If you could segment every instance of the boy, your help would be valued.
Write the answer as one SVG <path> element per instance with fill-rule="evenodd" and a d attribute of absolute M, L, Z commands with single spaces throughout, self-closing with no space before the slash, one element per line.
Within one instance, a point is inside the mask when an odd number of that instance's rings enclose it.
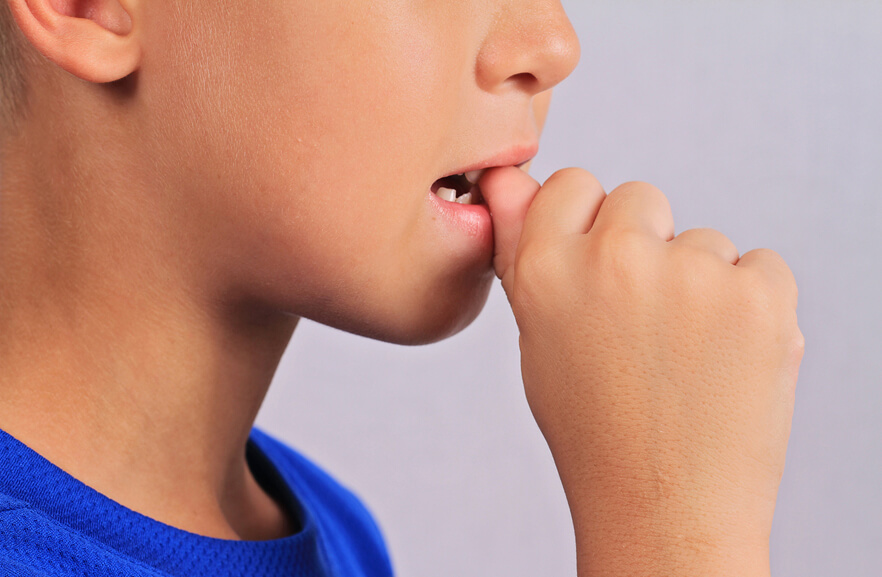
<path fill-rule="evenodd" d="M 203 0 L 7 0 L 3 26 L 2 186 L 0 201 L 0 569 L 13 575 L 389 575 L 392 571 L 377 526 L 354 497 L 293 451 L 251 428 L 276 366 L 301 316 L 374 338 L 412 344 L 441 340 L 468 325 L 481 309 L 495 271 L 509 297 L 521 334 L 523 378 L 530 406 L 554 456 L 575 522 L 579 575 L 768 575 L 768 539 L 785 453 L 803 340 L 796 323 L 796 288 L 790 271 L 775 253 L 761 249 L 742 255 L 716 231 L 696 229 L 676 235 L 666 198 L 649 184 L 629 183 L 606 195 L 592 175 L 577 169 L 560 170 L 541 186 L 522 170 L 534 155 L 550 89 L 571 73 L 579 57 L 578 43 L 558 0 L 250 2 L 220 4 Z"/>

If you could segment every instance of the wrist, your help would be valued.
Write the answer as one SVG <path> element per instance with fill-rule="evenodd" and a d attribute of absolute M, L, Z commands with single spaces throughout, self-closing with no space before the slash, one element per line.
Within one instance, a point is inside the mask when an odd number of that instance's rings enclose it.
<path fill-rule="evenodd" d="M 576 535 L 578 577 L 770 577 L 769 544 L 770 522 L 765 515 L 723 506 L 709 507 L 680 499 L 660 499 L 631 495 L 623 486 L 616 495 L 608 499 L 592 498 L 571 507 Z"/>
<path fill-rule="evenodd" d="M 666 536 L 646 535 L 640 532 L 609 534 L 599 530 L 588 530 L 584 536 L 577 535 L 577 557 L 578 577 L 770 577 L 769 554 L 768 545 L 739 546 L 709 540 L 703 535 L 694 535 L 679 532 L 675 527 Z"/>

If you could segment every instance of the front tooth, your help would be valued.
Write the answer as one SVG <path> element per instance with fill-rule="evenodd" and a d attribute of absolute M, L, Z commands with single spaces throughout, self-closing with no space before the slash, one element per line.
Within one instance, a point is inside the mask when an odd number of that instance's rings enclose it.
<path fill-rule="evenodd" d="M 477 170 L 471 171 L 464 173 L 465 178 L 472 184 L 477 183 L 485 171 L 485 169 L 480 169 L 482 170 Z"/>
<path fill-rule="evenodd" d="M 456 202 L 462 204 L 472 204 L 472 197 L 473 199 L 472 193 L 467 193 L 457 198 L 456 197 Z"/>
<path fill-rule="evenodd" d="M 449 201 L 455 201 L 456 197 L 456 190 L 444 187 L 440 187 L 436 193 L 437 196 L 444 200 Z"/>

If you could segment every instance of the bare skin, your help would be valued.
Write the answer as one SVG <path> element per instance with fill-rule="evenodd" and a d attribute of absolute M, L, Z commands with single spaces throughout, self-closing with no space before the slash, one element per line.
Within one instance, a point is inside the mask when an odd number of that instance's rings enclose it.
<path fill-rule="evenodd" d="M 271 380 L 301 314 L 399 343 L 437 340 L 467 325 L 481 309 L 492 278 L 488 255 L 438 225 L 426 202 L 428 185 L 439 177 L 518 143 L 536 143 L 548 106 L 551 86 L 570 72 L 579 54 L 568 21 L 554 2 L 530 18 L 552 25 L 545 35 L 561 36 L 565 51 L 550 57 L 542 49 L 521 57 L 527 37 L 511 43 L 511 30 L 524 20 L 512 17 L 491 35 L 486 28 L 500 6 L 473 15 L 466 2 L 442 19 L 433 12 L 406 16 L 394 2 L 366 24 L 343 30 L 336 24 L 375 2 L 331 4 L 305 28 L 335 33 L 256 47 L 252 58 L 272 56 L 278 74 L 267 93 L 247 59 L 238 70 L 221 60 L 226 49 L 302 26 L 289 9 L 270 1 L 231 22 L 231 12 L 174 3 L 95 3 L 92 19 L 72 17 L 77 3 L 10 2 L 18 22 L 36 49 L 54 60 L 28 70 L 33 98 L 20 131 L 4 140 L 0 226 L 0 426 L 85 483 L 130 508 L 178 528 L 213 537 L 263 539 L 289 534 L 290 521 L 254 481 L 244 461 L 245 442 Z M 424 96 L 425 84 L 392 96 L 383 92 L 390 78 L 410 78 L 427 64 L 402 57 L 423 43 L 428 47 L 455 28 L 467 41 L 461 50 L 435 54 L 433 87 L 461 82 L 472 90 L 471 106 L 458 108 L 458 90 Z M 395 69 L 343 71 L 302 54 L 389 37 L 379 51 L 400 61 Z M 359 125 L 337 111 L 372 106 L 380 116 L 418 105 L 440 110 L 429 125 L 421 115 L 411 123 L 374 118 Z M 494 55 L 478 77 L 462 77 L 468 50 L 479 55 L 482 45 Z M 452 149 L 449 144 L 493 117 L 500 128 Z M 273 103 L 281 96 L 289 103 L 312 99 L 281 123 Z M 196 40 L 177 36 L 185 28 L 210 29 L 218 36 Z M 370 237 L 379 250 L 362 264 L 357 249 Z M 424 306 L 430 290 L 446 286 L 449 299 Z M 190 52 L 192 76 L 176 69 L 180 51 Z M 530 84 L 507 80 L 534 67 L 537 80 Z M 340 90 L 354 75 L 363 77 L 357 89 Z M 238 163 L 230 163 L 231 139 L 240 146 Z M 322 143 L 329 133 L 348 135 L 348 140 Z M 364 286 L 375 287 L 374 301 L 365 303 Z M 449 252 L 436 250 L 441 235 L 447 235 Z M 302 78 L 311 74 L 321 94 Z M 236 76 L 234 93 L 224 75 Z M 89 48 L 72 51 L 73 40 Z M 382 95 L 384 109 L 371 104 Z"/>
<path fill-rule="evenodd" d="M 430 2 L 329 0 L 318 12 L 311 1 L 236 3 L 219 12 L 209 0 L 7 0 L 31 49 L 44 55 L 26 69 L 32 96 L 20 130 L 3 136 L 0 201 L 0 426 L 87 484 L 132 509 L 179 528 L 214 537 L 264 539 L 290 534 L 292 522 L 252 478 L 244 459 L 245 439 L 300 316 L 394 343 L 436 342 L 468 325 L 482 308 L 495 271 L 502 281 L 520 328 L 524 378 L 531 407 L 554 455 L 574 515 L 580 575 L 768 575 L 768 534 L 786 448 L 795 382 L 803 347 L 795 316 L 796 288 L 789 268 L 770 250 L 743 255 L 714 230 L 674 234 L 672 215 L 662 192 L 635 182 L 606 195 L 590 174 L 570 168 L 541 185 L 516 168 L 534 156 L 551 89 L 571 72 L 579 58 L 578 42 L 557 0 L 508 0 Z M 427 190 L 440 177 L 477 167 L 492 168 L 482 179 L 490 216 L 466 227 Z"/>
<path fill-rule="evenodd" d="M 561 169 L 541 185 L 519 170 L 498 169 L 486 174 L 481 182 L 496 225 L 495 267 L 518 321 L 524 383 L 531 410 L 552 451 L 568 499 L 575 526 L 580 577 L 656 575 L 769 576 L 769 537 L 778 490 L 783 473 L 804 340 L 796 319 L 797 289 L 792 273 L 778 254 L 768 249 L 753 249 L 742 256 L 728 238 L 713 229 L 691 229 L 675 235 L 670 205 L 659 189 L 645 183 L 626 183 L 607 195 L 594 177 L 582 169 Z"/>

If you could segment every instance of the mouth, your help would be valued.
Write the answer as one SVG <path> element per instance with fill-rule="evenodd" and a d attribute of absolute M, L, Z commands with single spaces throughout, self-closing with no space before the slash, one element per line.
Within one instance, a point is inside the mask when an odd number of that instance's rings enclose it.
<path fill-rule="evenodd" d="M 442 177 L 435 181 L 431 187 L 431 192 L 442 200 L 459 204 L 471 205 L 484 204 L 484 199 L 479 184 L 481 178 L 488 169 L 494 167 L 488 167 Z M 520 169 L 532 160 L 532 157 L 514 166 Z"/>
<path fill-rule="evenodd" d="M 470 205 L 479 204 L 483 204 L 484 200 L 478 183 L 481 177 L 487 169 L 481 169 L 443 177 L 435 181 L 431 187 L 431 191 L 437 196 L 444 201 Z"/>

